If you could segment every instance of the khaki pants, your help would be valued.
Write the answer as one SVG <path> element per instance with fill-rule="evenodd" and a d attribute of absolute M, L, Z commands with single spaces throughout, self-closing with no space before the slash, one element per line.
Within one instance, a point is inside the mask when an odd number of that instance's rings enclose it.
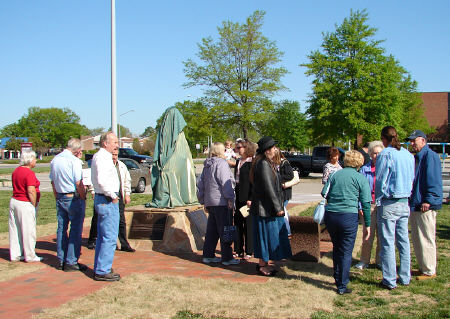
<path fill-rule="evenodd" d="M 410 218 L 411 232 L 411 237 L 417 262 L 419 266 L 419 270 L 426 275 L 434 275 L 436 271 L 437 260 L 436 255 L 436 217 L 437 211 L 430 210 L 426 212 L 416 211 L 411 212 Z"/>
<path fill-rule="evenodd" d="M 375 236 L 376 234 L 377 239 L 376 252 L 376 256 L 375 260 L 376 264 L 380 264 L 380 249 L 379 238 L 377 228 L 377 205 L 371 205 L 371 232 L 367 241 L 363 239 L 361 251 L 361 257 L 360 261 L 368 265 L 370 262 L 371 253 Z"/>
<path fill-rule="evenodd" d="M 9 219 L 9 231 L 10 253 L 11 261 L 17 261 L 21 260 L 30 261 L 36 261 L 38 258 L 35 253 L 36 237 L 36 208 L 29 202 L 21 201 L 11 198 L 10 202 Z"/>

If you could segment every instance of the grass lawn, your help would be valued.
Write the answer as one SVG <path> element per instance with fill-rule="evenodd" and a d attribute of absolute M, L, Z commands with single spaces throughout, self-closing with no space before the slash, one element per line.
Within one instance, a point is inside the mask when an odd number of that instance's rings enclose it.
<path fill-rule="evenodd" d="M 34 167 L 33 170 L 36 173 L 45 173 L 50 172 L 50 167 Z M 11 175 L 15 169 L 16 168 L 0 168 L 0 175 Z"/>

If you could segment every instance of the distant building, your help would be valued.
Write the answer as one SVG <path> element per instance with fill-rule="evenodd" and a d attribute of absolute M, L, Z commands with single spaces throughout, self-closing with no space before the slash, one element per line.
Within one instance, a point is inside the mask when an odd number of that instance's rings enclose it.
<path fill-rule="evenodd" d="M 428 135 L 428 140 L 431 142 L 448 142 L 450 141 L 448 129 L 448 122 L 450 110 L 450 100 L 449 98 L 450 92 L 422 92 L 421 95 L 423 101 L 424 115 L 427 120 L 429 125 L 436 128 L 436 132 Z"/>
<path fill-rule="evenodd" d="M 7 142 L 12 138 L 10 137 L 3 137 L 5 138 L 0 138 L 0 159 L 6 159 L 19 158 L 20 156 L 20 151 L 8 150 L 6 147 Z M 15 139 L 19 139 L 25 141 L 23 142 L 28 142 L 30 138 L 26 137 L 18 137 Z"/>

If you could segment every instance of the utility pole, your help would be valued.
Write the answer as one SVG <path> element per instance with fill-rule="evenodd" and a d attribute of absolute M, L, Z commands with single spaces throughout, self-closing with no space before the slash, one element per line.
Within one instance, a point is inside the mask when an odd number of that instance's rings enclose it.
<path fill-rule="evenodd" d="M 115 20 L 115 0 L 111 0 L 111 128 L 113 133 L 117 135 L 117 106 L 116 101 L 117 103 L 116 92 L 116 43 Z"/>

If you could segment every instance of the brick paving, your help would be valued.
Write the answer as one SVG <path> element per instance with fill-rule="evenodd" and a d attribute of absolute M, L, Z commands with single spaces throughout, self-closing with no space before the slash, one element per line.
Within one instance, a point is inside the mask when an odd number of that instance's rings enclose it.
<path fill-rule="evenodd" d="M 29 318 L 47 308 L 57 307 L 69 301 L 94 292 L 111 283 L 94 281 L 92 278 L 93 274 L 94 250 L 90 250 L 83 246 L 80 262 L 88 266 L 88 270 L 84 272 L 63 272 L 55 268 L 58 263 L 56 256 L 56 235 L 38 238 L 36 249 L 37 255 L 44 257 L 44 262 L 45 267 L 30 273 L 0 283 L 0 318 L 18 318 L 22 319 Z M 193 278 L 220 278 L 233 281 L 264 283 L 268 278 L 256 275 L 255 267 L 258 260 L 254 259 L 244 262 L 239 265 L 225 267 L 220 264 L 206 265 L 201 262 L 201 255 L 197 253 L 175 254 L 170 254 L 151 251 L 138 251 L 131 253 L 116 251 L 113 265 L 114 271 L 125 277 L 133 273 L 143 273 L 174 276 L 181 276 Z M 9 263 L 9 252 L 8 247 L 0 247 L 0 263 Z M 330 251 L 330 243 L 323 242 L 323 252 Z M 89 227 L 85 227 L 83 235 L 85 245 L 88 235 Z"/>

